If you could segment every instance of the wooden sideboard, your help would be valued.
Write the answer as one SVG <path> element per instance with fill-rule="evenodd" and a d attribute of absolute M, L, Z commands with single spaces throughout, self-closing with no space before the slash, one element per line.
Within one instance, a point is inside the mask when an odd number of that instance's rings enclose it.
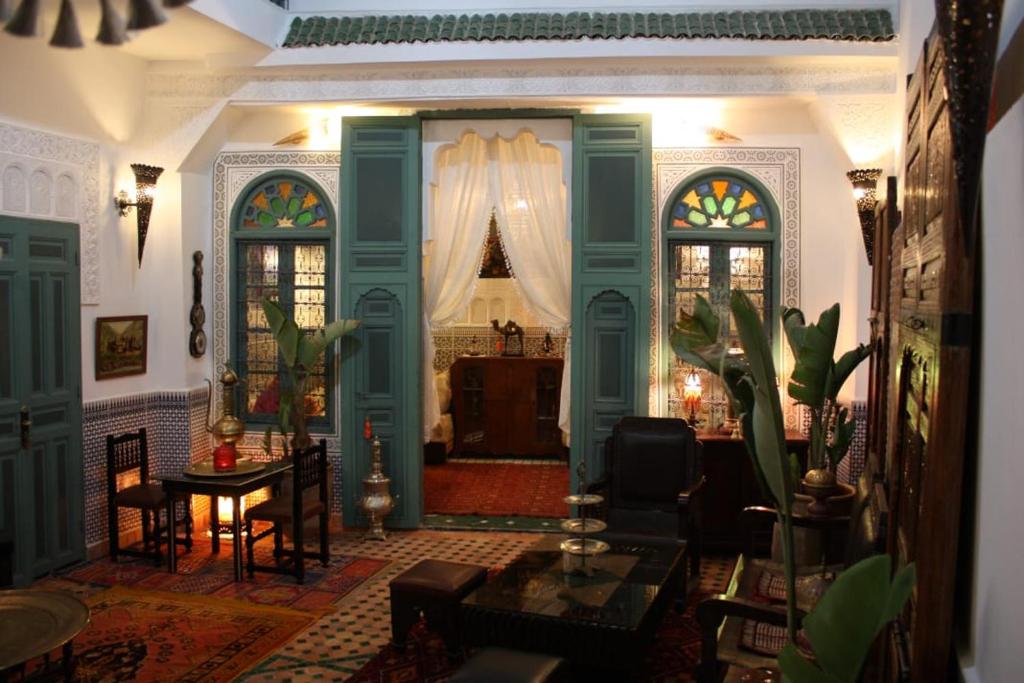
<path fill-rule="evenodd" d="M 751 461 L 743 440 L 715 433 L 698 433 L 698 438 L 703 444 L 703 463 L 707 483 L 702 499 L 703 546 L 706 550 L 736 552 L 743 550 L 744 540 L 744 531 L 741 525 L 740 514 L 743 508 L 753 505 L 762 505 L 766 503 L 759 490 Z M 787 431 L 786 442 L 788 451 L 796 454 L 805 468 L 809 440 L 799 432 Z"/>
<path fill-rule="evenodd" d="M 558 425 L 563 360 L 559 358 L 537 358 L 469 356 L 458 358 L 450 369 L 455 433 L 454 454 L 517 455 L 547 455 L 563 457 L 565 450 L 561 443 L 561 434 Z"/>

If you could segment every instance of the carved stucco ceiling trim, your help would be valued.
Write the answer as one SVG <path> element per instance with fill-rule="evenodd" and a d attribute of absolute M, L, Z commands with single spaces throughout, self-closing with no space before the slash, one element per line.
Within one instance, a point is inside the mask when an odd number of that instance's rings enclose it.
<path fill-rule="evenodd" d="M 272 72 L 249 69 L 227 74 L 211 74 L 200 72 L 152 72 L 146 77 L 146 98 L 170 98 L 201 106 L 213 98 L 242 102 L 278 102 L 352 100 L 427 99 L 462 97 L 561 96 L 592 96 L 596 93 L 609 96 L 684 94 L 695 95 L 816 93 L 853 94 L 859 93 L 894 94 L 899 81 L 891 67 L 884 65 L 793 65 L 681 66 L 677 64 L 619 64 L 613 65 L 515 65 L 433 66 L 401 65 L 400 69 L 339 66 L 330 70 L 276 69 Z"/>
<path fill-rule="evenodd" d="M 98 233 L 100 152 L 99 144 L 79 139 L 0 122 L 0 198 L 5 196 L 3 185 L 7 169 L 20 169 L 23 175 L 25 204 L 18 202 L 5 209 L 0 203 L 0 213 L 75 223 L 79 224 L 80 240 L 80 296 L 82 304 L 93 305 L 100 303 L 100 283 L 101 259 Z M 68 202 L 68 193 L 76 198 Z"/>

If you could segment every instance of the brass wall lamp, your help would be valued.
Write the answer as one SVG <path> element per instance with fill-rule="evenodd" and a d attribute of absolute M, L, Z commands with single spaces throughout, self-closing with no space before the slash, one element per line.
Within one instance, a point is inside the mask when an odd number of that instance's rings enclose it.
<path fill-rule="evenodd" d="M 128 40 L 127 31 L 137 31 L 160 25 L 167 20 L 157 0 L 129 0 L 127 23 L 112 6 L 112 0 L 99 0 L 101 8 L 101 18 L 95 41 L 105 45 L 121 45 Z M 32 37 L 38 35 L 41 0 L 22 0 L 15 11 L 14 0 L 0 0 L 0 22 L 6 22 L 5 31 L 15 36 Z M 80 48 L 84 47 L 75 12 L 73 0 L 61 0 L 55 28 L 49 44 L 54 47 L 71 48 Z M 172 8 L 184 6 L 193 0 L 163 0 L 163 7 Z"/>
<path fill-rule="evenodd" d="M 875 219 L 875 209 L 877 205 L 877 180 L 882 174 L 882 169 L 855 169 L 846 173 L 853 186 L 853 194 L 857 204 L 858 217 L 860 221 L 863 239 L 869 263 L 872 266 Z"/>
<path fill-rule="evenodd" d="M 155 198 L 157 181 L 164 169 L 160 167 L 132 163 L 131 167 L 134 173 L 136 182 L 136 191 L 135 202 L 130 202 L 128 193 L 122 189 L 114 199 L 114 203 L 121 217 L 127 217 L 133 206 L 137 209 L 138 258 L 140 268 L 151 215 L 153 203 Z"/>

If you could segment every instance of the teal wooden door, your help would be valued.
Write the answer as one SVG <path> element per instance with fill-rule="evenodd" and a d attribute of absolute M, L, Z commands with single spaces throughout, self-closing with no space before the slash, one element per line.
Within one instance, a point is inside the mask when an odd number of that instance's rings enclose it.
<path fill-rule="evenodd" d="M 600 477 L 604 471 L 603 443 L 618 420 L 625 415 L 646 415 L 648 411 L 648 379 L 651 276 L 651 123 L 648 115 L 579 115 L 574 118 L 572 228 L 573 262 L 571 455 L 573 466 L 573 487 L 576 483 L 575 467 L 582 458 L 586 460 L 588 481 Z"/>
<path fill-rule="evenodd" d="M 84 558 L 81 426 L 78 231 L 76 226 L 41 221 L 0 217 L 0 540 L 13 540 L 13 580 L 21 585 L 56 568 Z M 22 428 L 23 419 L 32 423 Z"/>
<path fill-rule="evenodd" d="M 363 479 L 370 470 L 370 444 L 363 437 L 364 420 L 368 418 L 382 442 L 384 471 L 392 480 L 391 490 L 398 505 L 385 521 L 389 527 L 418 527 L 422 517 L 421 359 L 422 335 L 420 188 L 420 120 L 414 117 L 344 118 L 342 132 L 340 281 L 342 317 L 360 319 L 363 324 L 346 346 L 341 367 L 342 419 L 343 516 L 346 524 L 362 525 L 366 522 L 358 507 Z"/>

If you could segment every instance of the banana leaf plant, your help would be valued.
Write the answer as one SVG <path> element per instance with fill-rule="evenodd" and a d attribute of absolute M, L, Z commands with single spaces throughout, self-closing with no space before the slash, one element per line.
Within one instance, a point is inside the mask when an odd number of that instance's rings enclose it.
<path fill-rule="evenodd" d="M 911 594 L 915 580 L 915 565 L 909 564 L 892 576 L 890 555 L 877 555 L 865 559 L 843 571 L 823 595 L 815 607 L 803 620 L 802 628 L 814 654 L 813 661 L 804 657 L 791 642 L 786 645 L 778 658 L 784 681 L 794 683 L 856 683 L 860 678 L 865 660 L 877 635 L 887 623 L 896 617 Z"/>
<path fill-rule="evenodd" d="M 308 431 L 306 402 L 309 375 L 330 345 L 340 338 L 350 334 L 360 326 L 360 320 L 339 320 L 329 323 L 325 328 L 308 333 L 303 332 L 278 303 L 268 298 L 264 298 L 262 304 L 268 325 L 278 346 L 287 380 L 280 388 L 278 407 L 278 426 L 284 439 L 291 433 L 290 445 L 292 449 L 305 449 L 311 442 Z M 269 450 L 271 446 L 270 427 L 264 437 L 264 448 Z"/>
<path fill-rule="evenodd" d="M 856 428 L 856 421 L 851 417 L 847 408 L 839 405 L 838 395 L 842 387 L 859 364 L 871 355 L 873 346 L 861 344 L 834 360 L 840 317 L 840 305 L 836 303 L 820 315 L 817 323 L 807 324 L 802 312 L 795 308 L 786 308 L 782 314 L 783 327 L 795 360 L 794 368 L 788 387 L 788 396 L 811 410 L 808 464 L 809 469 L 827 469 L 834 475 L 839 464 L 849 451 Z"/>
<path fill-rule="evenodd" d="M 685 361 L 720 377 L 739 420 L 744 441 L 763 495 L 775 508 L 782 534 L 782 545 L 787 585 L 787 630 L 790 643 L 795 641 L 796 630 L 795 567 L 793 545 L 792 504 L 798 476 L 796 455 L 787 453 L 782 409 L 777 386 L 777 377 L 770 345 L 756 307 L 743 292 L 732 292 L 730 307 L 744 353 L 741 357 L 729 354 L 727 342 L 720 337 L 720 320 L 703 297 L 698 294 L 693 314 L 682 312 L 670 336 L 670 342 L 677 355 Z"/>

